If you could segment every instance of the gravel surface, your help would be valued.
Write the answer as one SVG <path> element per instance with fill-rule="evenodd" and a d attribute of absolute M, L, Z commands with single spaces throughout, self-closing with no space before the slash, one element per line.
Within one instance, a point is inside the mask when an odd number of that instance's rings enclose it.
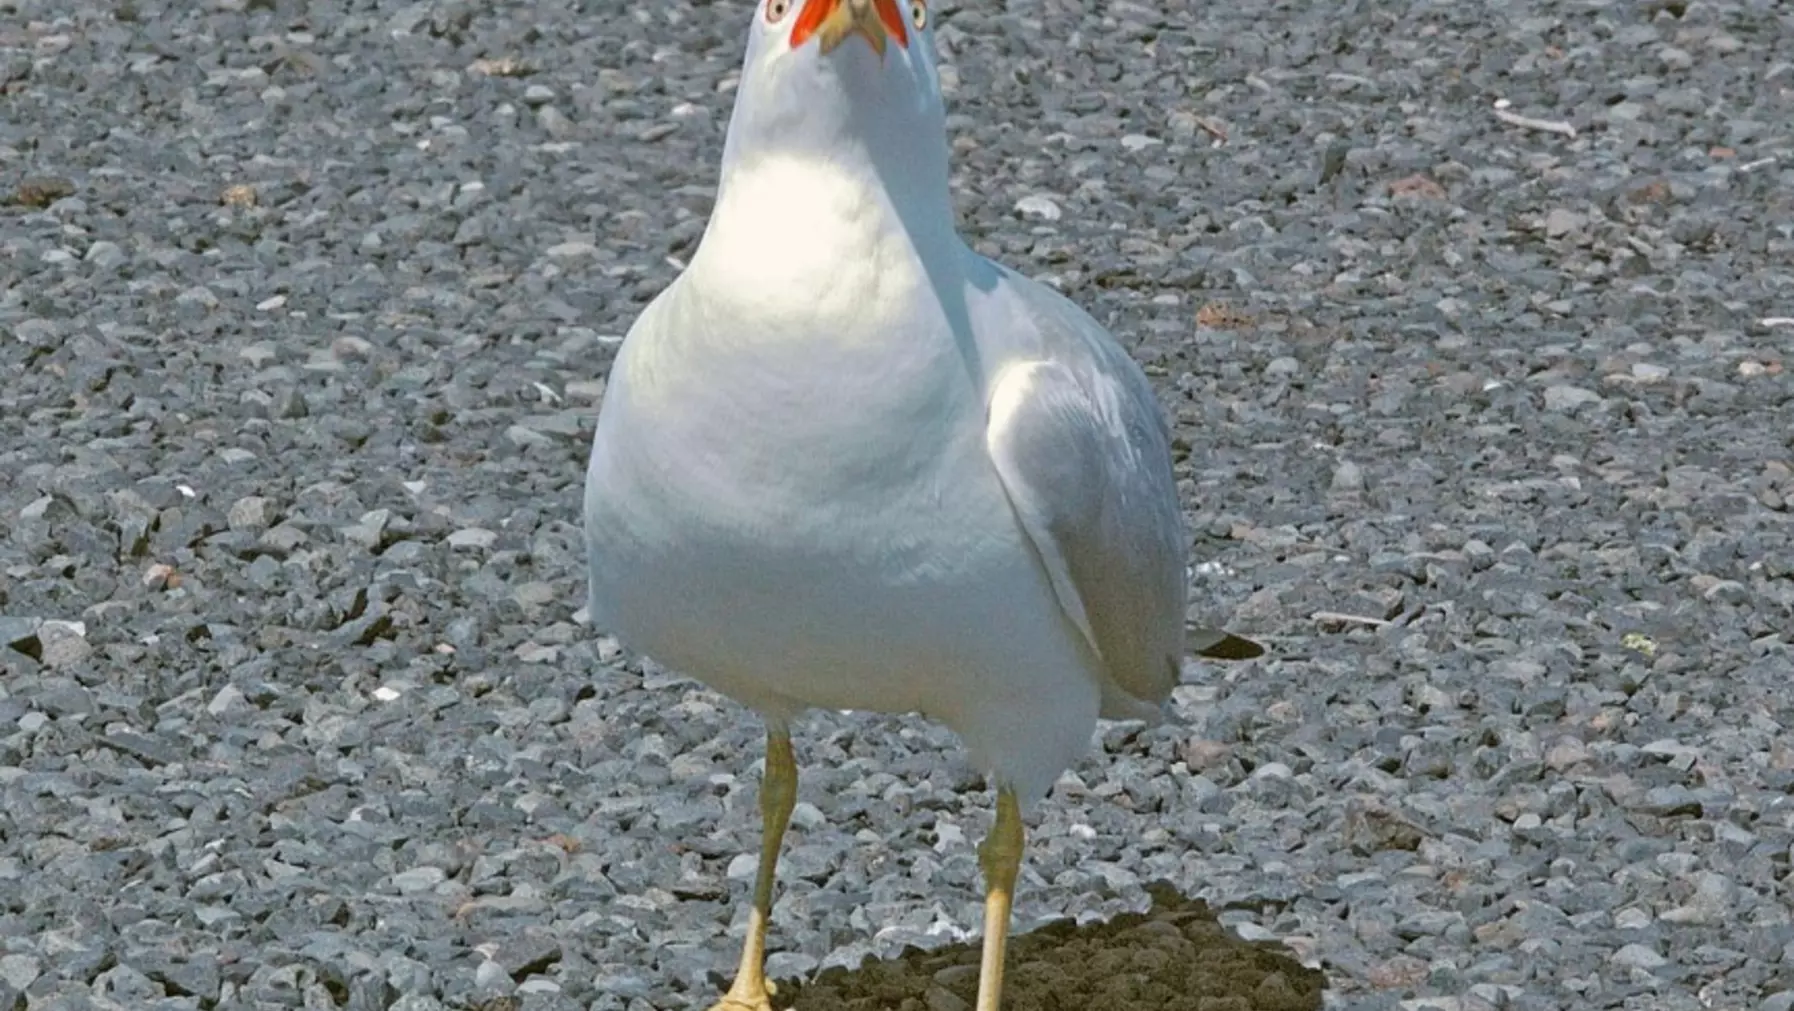
<path fill-rule="evenodd" d="M 1112 726 L 1033 819 L 1017 926 L 1143 910 L 1153 880 L 1206 900 L 1245 941 L 1275 938 L 1325 973 L 1335 1008 L 1789 1011 L 1794 1005 L 1794 660 L 1787 645 L 1794 600 L 1794 377 L 1794 7 L 1778 0 L 1178 3 L 987 0 L 938 8 L 964 230 L 982 249 L 1060 285 L 1128 340 L 1177 414 L 1197 559 L 1197 609 L 1273 645 L 1265 661 L 1191 670 L 1176 726 Z M 758 831 L 759 728 L 728 702 L 618 652 L 583 626 L 578 511 L 587 435 L 617 338 L 690 253 L 704 223 L 739 54 L 745 3 L 0 0 L 0 873 L 0 1008 L 680 1009 L 705 1006 L 734 964 Z M 916 720 L 825 715 L 799 735 L 802 787 L 775 917 L 773 973 L 784 978 L 971 937 L 990 798 L 946 732 Z"/>

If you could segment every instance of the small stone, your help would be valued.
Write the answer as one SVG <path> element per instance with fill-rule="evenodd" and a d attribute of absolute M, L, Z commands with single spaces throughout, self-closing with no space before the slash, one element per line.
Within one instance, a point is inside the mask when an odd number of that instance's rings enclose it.
<path fill-rule="evenodd" d="M 258 544 L 274 552 L 283 556 L 292 552 L 309 539 L 303 530 L 290 524 L 282 523 L 266 531 L 258 540 Z"/>
<path fill-rule="evenodd" d="M 1548 749 L 1545 755 L 1545 764 L 1554 771 L 1560 772 L 1588 761 L 1590 757 L 1589 749 L 1579 738 L 1565 737 L 1560 739 Z"/>
<path fill-rule="evenodd" d="M 1366 796 L 1348 804 L 1343 824 L 1343 832 L 1346 844 L 1355 852 L 1366 855 L 1387 850 L 1417 850 L 1427 837 L 1426 833 L 1382 800 Z"/>
<path fill-rule="evenodd" d="M 126 261 L 126 254 L 118 244 L 107 240 L 99 240 L 90 245 L 83 258 L 86 262 L 103 269 L 113 269 Z"/>
<path fill-rule="evenodd" d="M 1544 224 L 1546 234 L 1552 238 L 1560 238 L 1574 231 L 1580 230 L 1587 220 L 1583 215 L 1558 207 L 1547 214 Z"/>
<path fill-rule="evenodd" d="M 555 601 L 559 595 L 554 586 L 546 581 L 530 581 L 516 587 L 512 594 L 514 600 L 521 606 L 527 609 L 539 608 Z"/>
<path fill-rule="evenodd" d="M 391 882 L 402 894 L 416 894 L 431 891 L 446 880 L 447 874 L 441 867 L 424 866 L 393 874 Z"/>
<path fill-rule="evenodd" d="M 1331 490 L 1337 494 L 1352 494 L 1361 493 L 1365 487 L 1365 480 L 1361 467 L 1350 461 L 1341 461 L 1336 467 L 1332 475 Z"/>
<path fill-rule="evenodd" d="M 1566 413 L 1571 413 L 1584 406 L 1602 402 L 1601 395 L 1584 388 L 1567 384 L 1557 384 L 1546 389 L 1544 396 L 1546 410 Z"/>
<path fill-rule="evenodd" d="M 364 338 L 352 335 L 342 335 L 332 341 L 331 347 L 332 355 L 341 360 L 368 360 L 374 357 L 374 346 Z"/>
<path fill-rule="evenodd" d="M 16 617 L 0 615 L 0 647 L 15 646 L 33 639 L 42 624 L 41 619 L 33 617 Z"/>
<path fill-rule="evenodd" d="M 554 445 L 553 440 L 540 432 L 522 425 L 511 425 L 506 430 L 505 434 L 507 439 L 520 449 L 526 450 L 535 449 L 547 449 Z"/>
<path fill-rule="evenodd" d="M 927 1011 L 970 1011 L 971 1005 L 940 985 L 931 985 L 924 995 Z"/>
<path fill-rule="evenodd" d="M 4 983 L 21 992 L 25 991 L 41 974 L 41 963 L 36 957 L 24 954 L 0 955 L 0 983 Z"/>
<path fill-rule="evenodd" d="M 1658 51 L 1658 56 L 1666 69 L 1678 71 L 1691 69 L 1694 64 L 1694 60 L 1691 54 L 1684 50 L 1673 46 L 1666 46 Z"/>
<path fill-rule="evenodd" d="M 276 398 L 275 408 L 276 416 L 283 420 L 295 420 L 309 416 L 309 406 L 303 394 L 296 389 L 286 391 L 283 395 Z"/>
<path fill-rule="evenodd" d="M 502 996 L 512 993 L 516 988 L 515 982 L 503 966 L 494 961 L 489 960 L 481 963 L 475 971 L 475 987 L 481 994 Z"/>
<path fill-rule="evenodd" d="M 1698 762 L 1700 755 L 1698 749 L 1675 740 L 1666 738 L 1649 742 L 1639 749 L 1641 753 L 1666 761 L 1673 767 L 1684 772 L 1690 769 Z"/>
<path fill-rule="evenodd" d="M 247 699 L 243 692 L 233 684 L 225 684 L 206 705 L 206 711 L 213 716 L 220 716 L 230 712 L 246 704 Z"/>
<path fill-rule="evenodd" d="M 1729 877 L 1714 872 L 1702 872 L 1696 879 L 1695 891 L 1685 904 L 1663 912 L 1659 918 L 1664 921 L 1678 924 L 1711 925 L 1724 923 L 1731 919 L 1736 899 L 1736 887 Z"/>
<path fill-rule="evenodd" d="M 270 502 L 265 498 L 258 496 L 246 496 L 235 501 L 227 512 L 227 522 L 231 530 L 256 531 L 266 529 L 272 520 L 272 511 Z"/>
<path fill-rule="evenodd" d="M 203 904 L 193 908 L 193 914 L 203 927 L 210 929 L 218 928 L 222 925 L 241 918 L 241 914 L 227 907 L 213 904 Z"/>
<path fill-rule="evenodd" d="M 344 538 L 371 551 L 378 547 L 391 520 L 391 511 L 386 509 L 376 509 L 363 514 L 358 522 L 342 529 L 341 533 Z"/>
<path fill-rule="evenodd" d="M 1205 772 L 1226 762 L 1232 756 L 1232 747 L 1224 742 L 1205 739 L 1193 739 L 1182 743 L 1178 750 L 1179 756 L 1192 772 Z"/>
<path fill-rule="evenodd" d="M 75 665 L 88 658 L 92 653 L 92 647 L 85 638 L 85 628 L 82 623 L 48 620 L 36 631 L 41 650 L 40 661 L 47 667 L 57 669 Z"/>
<path fill-rule="evenodd" d="M 1691 579 L 1691 585 L 1701 592 L 1704 599 L 1720 603 L 1739 604 L 1747 602 L 1750 597 L 1750 590 L 1743 584 L 1734 580 L 1722 579 L 1702 574 Z"/>
<path fill-rule="evenodd" d="M 557 96 L 555 91 L 546 85 L 538 84 L 532 84 L 526 88 L 523 96 L 525 103 L 533 107 L 543 105 L 554 100 Z"/>
<path fill-rule="evenodd" d="M 1518 988 L 1511 985 L 1488 983 L 1476 983 L 1469 987 L 1467 996 L 1480 1001 L 1490 1009 L 1504 1008 L 1511 1004 L 1513 996 L 1518 993 Z"/>
<path fill-rule="evenodd" d="M 567 398 L 596 402 L 602 399 L 606 385 L 603 380 L 575 380 L 567 383 L 564 388 L 564 393 Z"/>
<path fill-rule="evenodd" d="M 530 930 L 500 946 L 493 958 L 513 980 L 520 981 L 532 975 L 546 975 L 563 959 L 563 950 L 560 942 L 550 934 L 539 930 Z"/>
<path fill-rule="evenodd" d="M 561 436 L 572 439 L 578 439 L 583 432 L 581 411 L 562 411 L 551 414 L 533 415 L 519 419 L 518 424 L 532 431 L 544 434 Z"/>
<path fill-rule="evenodd" d="M 593 243 L 585 241 L 571 241 L 561 243 L 548 247 L 544 252 L 549 258 L 558 260 L 575 259 L 596 256 L 599 251 L 597 246 Z"/>
<path fill-rule="evenodd" d="M 188 288 L 175 297 L 175 303 L 179 306 L 192 307 L 201 310 L 210 310 L 215 309 L 221 304 L 216 295 L 205 286 L 201 285 Z"/>
<path fill-rule="evenodd" d="M 1024 217 L 1051 222 L 1061 220 L 1062 211 L 1059 205 L 1051 198 L 1041 195 L 1032 195 L 1023 198 L 1016 203 L 1015 208 L 1016 212 Z"/>
<path fill-rule="evenodd" d="M 84 715 L 94 713 L 96 706 L 93 694 L 84 687 L 70 680 L 57 679 L 41 690 L 36 699 L 37 706 L 55 716 Z"/>
<path fill-rule="evenodd" d="M 179 760 L 179 754 L 162 741 L 131 730 L 115 730 L 100 738 L 99 742 L 137 759 L 147 765 L 153 767 L 171 764 Z"/>
<path fill-rule="evenodd" d="M 95 992 L 127 1006 L 147 1006 L 153 1001 L 166 996 L 164 988 L 143 973 L 128 965 L 119 965 L 102 973 L 92 982 Z"/>
<path fill-rule="evenodd" d="M 497 534 L 489 529 L 473 527 L 455 531 L 448 535 L 447 542 L 453 549 L 487 549 L 497 542 Z"/>
<path fill-rule="evenodd" d="M 1608 960 L 1612 963 L 1650 971 L 1660 968 L 1668 964 L 1668 960 L 1651 947 L 1636 942 L 1624 946 L 1615 952 Z"/>
<path fill-rule="evenodd" d="M 1394 931 L 1397 936 L 1407 939 L 1429 936 L 1442 936 L 1454 926 L 1464 923 L 1462 915 L 1453 911 L 1437 910 L 1424 910 L 1405 917 L 1395 925 Z"/>
<path fill-rule="evenodd" d="M 1700 817 L 1704 812 L 1704 806 L 1698 796 L 1689 788 L 1678 785 L 1672 785 L 1648 789 L 1637 806 L 1646 813 L 1661 817 L 1693 816 Z"/>

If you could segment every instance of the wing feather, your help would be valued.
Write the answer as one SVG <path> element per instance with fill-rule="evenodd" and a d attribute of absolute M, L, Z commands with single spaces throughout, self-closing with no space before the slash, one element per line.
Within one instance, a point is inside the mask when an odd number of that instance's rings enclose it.
<path fill-rule="evenodd" d="M 986 446 L 1018 518 L 1037 551 L 1064 612 L 1090 644 L 1106 675 L 1104 716 L 1138 716 L 1157 710 L 1179 679 L 1185 640 L 1185 539 L 1170 455 L 1168 431 L 1150 385 L 1136 363 L 1087 314 L 1049 289 L 1009 272 L 1030 324 L 1039 331 L 1038 356 L 1007 364 L 990 383 Z"/>

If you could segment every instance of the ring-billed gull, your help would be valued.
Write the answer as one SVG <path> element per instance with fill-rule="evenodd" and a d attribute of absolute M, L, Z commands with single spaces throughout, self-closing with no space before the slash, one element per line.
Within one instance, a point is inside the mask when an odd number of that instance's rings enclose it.
<path fill-rule="evenodd" d="M 756 5 L 711 219 L 689 266 L 637 319 L 612 365 L 591 452 L 584 505 L 592 621 L 630 646 L 753 707 L 768 726 L 761 855 L 740 971 L 718 1010 L 770 1011 L 763 961 L 777 855 L 797 792 L 789 722 L 806 707 L 923 713 L 953 728 L 998 789 L 996 823 L 979 850 L 988 890 L 978 1011 L 998 1009 L 1010 904 L 1023 847 L 1021 814 L 1089 747 L 1097 718 L 1154 718 L 1178 681 L 1185 649 L 1227 659 L 1258 655 L 1258 646 L 1214 629 L 1186 630 L 1186 549 L 1165 424 L 1143 372 L 1098 323 L 1058 293 L 972 252 L 957 234 L 948 191 L 948 148 L 927 0 L 762 0 Z"/>

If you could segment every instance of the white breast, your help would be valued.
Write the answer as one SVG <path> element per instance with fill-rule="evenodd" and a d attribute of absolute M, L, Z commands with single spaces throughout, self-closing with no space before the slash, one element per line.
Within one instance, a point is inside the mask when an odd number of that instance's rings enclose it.
<path fill-rule="evenodd" d="M 673 369 L 648 342 L 626 348 L 613 369 L 587 475 L 586 513 L 593 620 L 634 648 L 778 719 L 807 707 L 926 713 L 958 731 L 979 763 L 1035 798 L 1088 747 L 1099 698 L 1088 649 L 1061 612 L 1043 571 L 1017 523 L 984 450 L 982 394 L 946 340 L 931 352 L 892 354 L 885 345 L 829 345 L 825 383 L 744 347 L 716 348 Z"/>

